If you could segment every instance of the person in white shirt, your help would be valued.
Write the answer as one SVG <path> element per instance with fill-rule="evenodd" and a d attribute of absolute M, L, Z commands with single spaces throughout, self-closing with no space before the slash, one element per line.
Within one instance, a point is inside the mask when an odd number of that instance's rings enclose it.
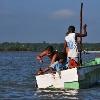
<path fill-rule="evenodd" d="M 67 55 L 67 61 L 68 59 L 67 63 L 69 60 L 70 59 L 74 59 L 77 63 L 78 56 L 78 52 L 77 41 L 77 37 L 83 37 L 87 36 L 87 28 L 86 30 L 87 26 L 86 23 L 83 27 L 83 33 L 76 33 L 75 31 L 75 27 L 73 26 L 69 26 L 68 28 L 68 32 L 66 33 L 64 45 L 64 51 L 65 51 Z"/>

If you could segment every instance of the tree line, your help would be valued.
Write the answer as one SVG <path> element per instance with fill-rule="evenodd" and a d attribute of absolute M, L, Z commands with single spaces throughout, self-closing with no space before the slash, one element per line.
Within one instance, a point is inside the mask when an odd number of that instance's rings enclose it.
<path fill-rule="evenodd" d="M 52 45 L 53 46 L 55 50 L 62 51 L 63 49 L 64 43 L 45 43 L 47 42 L 39 43 L 26 43 L 12 42 L 3 42 L 5 43 L 0 43 L 0 51 L 30 51 L 39 52 L 45 49 L 48 45 Z M 85 50 L 87 50 L 90 51 L 88 50 L 93 51 L 100 51 L 100 43 L 83 43 L 82 47 L 84 51 Z"/>

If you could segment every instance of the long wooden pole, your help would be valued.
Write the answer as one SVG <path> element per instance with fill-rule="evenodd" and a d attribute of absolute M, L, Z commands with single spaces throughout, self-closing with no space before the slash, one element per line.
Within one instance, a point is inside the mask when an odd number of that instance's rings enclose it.
<path fill-rule="evenodd" d="M 83 22 L 82 24 L 83 21 L 83 17 L 82 19 L 83 15 L 83 3 L 81 3 L 80 16 L 80 32 L 82 35 L 82 30 Z M 79 55 L 80 63 L 82 66 L 82 38 L 80 36 L 80 54 Z"/>

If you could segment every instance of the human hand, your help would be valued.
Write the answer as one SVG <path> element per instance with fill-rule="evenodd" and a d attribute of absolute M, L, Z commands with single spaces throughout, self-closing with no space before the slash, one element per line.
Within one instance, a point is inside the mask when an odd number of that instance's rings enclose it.
<path fill-rule="evenodd" d="M 84 24 L 83 27 L 83 29 L 86 29 L 87 25 L 88 24 Z"/>
<path fill-rule="evenodd" d="M 39 60 L 42 64 L 43 61 L 41 56 L 37 56 L 37 60 Z"/>
<path fill-rule="evenodd" d="M 41 57 L 39 56 L 36 57 L 37 60 L 41 60 Z"/>

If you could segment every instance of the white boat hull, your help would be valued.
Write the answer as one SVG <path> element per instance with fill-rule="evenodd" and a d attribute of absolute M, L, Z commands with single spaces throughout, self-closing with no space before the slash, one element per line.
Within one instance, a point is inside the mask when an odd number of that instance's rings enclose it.
<path fill-rule="evenodd" d="M 64 88 L 64 82 L 78 81 L 77 68 L 72 68 L 74 69 L 70 69 L 61 71 L 61 75 L 60 77 L 59 73 L 56 72 L 56 74 L 51 74 L 53 73 L 41 75 L 36 76 L 37 84 L 38 84 L 38 88 L 46 88 L 52 86 L 56 88 Z"/>
<path fill-rule="evenodd" d="M 96 83 L 96 82 L 100 81 L 100 64 L 95 64 L 97 65 L 85 66 L 86 67 L 82 66 L 78 68 L 74 68 L 65 70 L 62 70 L 60 74 L 57 71 L 56 74 L 52 74 L 52 73 L 41 75 L 37 75 L 36 78 L 38 88 L 56 88 L 63 89 L 67 88 L 76 89 L 89 87 Z"/>

